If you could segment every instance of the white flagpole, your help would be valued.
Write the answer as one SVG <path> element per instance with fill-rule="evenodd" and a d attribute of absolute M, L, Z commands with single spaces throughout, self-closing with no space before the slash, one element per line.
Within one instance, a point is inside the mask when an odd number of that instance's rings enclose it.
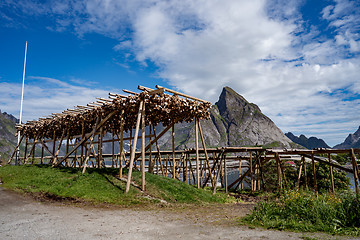
<path fill-rule="evenodd" d="M 26 40 L 25 51 L 24 63 L 23 72 L 22 87 L 21 100 L 20 113 L 19 124 L 22 124 L 22 120 L 23 102 L 24 90 L 25 72 L 26 65 L 27 47 L 27 42 Z M 17 149 L 17 153 L 15 165 L 17 165 L 19 160 L 19 147 Z M 18 132 L 18 144 L 19 146 L 20 138 L 20 132 Z"/>

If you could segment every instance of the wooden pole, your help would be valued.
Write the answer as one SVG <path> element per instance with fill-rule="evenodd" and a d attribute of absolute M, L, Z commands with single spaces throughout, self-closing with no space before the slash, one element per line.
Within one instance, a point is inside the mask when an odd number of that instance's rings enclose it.
<path fill-rule="evenodd" d="M 351 148 L 351 156 L 355 161 L 355 165 L 358 177 L 359 182 L 360 180 L 360 174 L 357 162 L 356 156 L 353 148 Z"/>
<path fill-rule="evenodd" d="M 175 168 L 176 170 L 175 165 L 175 136 L 174 121 L 172 124 L 172 165 L 173 165 L 172 167 L 173 171 L 172 169 L 173 173 L 172 178 L 175 179 L 175 170 L 176 172 Z"/>
<path fill-rule="evenodd" d="M 228 186 L 227 171 L 226 157 L 226 153 L 224 153 L 224 175 L 225 185 L 224 183 L 225 187 L 225 191 L 227 194 L 228 190 Z"/>
<path fill-rule="evenodd" d="M 80 154 L 81 154 L 79 167 L 81 167 L 83 164 L 85 158 L 84 157 L 84 144 L 83 144 L 79 147 L 81 147 L 81 151 Z M 84 139 L 85 135 L 85 124 L 83 119 L 82 121 L 82 126 L 81 135 L 81 139 Z"/>
<path fill-rule="evenodd" d="M 152 129 L 151 131 L 152 125 L 149 125 L 149 137 L 150 135 L 149 140 L 150 145 L 149 150 L 149 161 L 148 165 L 149 163 L 148 171 L 149 173 L 153 173 L 154 169 L 154 162 L 153 162 L 154 160 L 152 158 L 152 148 L 151 139 L 152 141 L 151 135 Z"/>
<path fill-rule="evenodd" d="M 25 163 L 27 155 L 27 151 L 29 138 L 26 136 L 25 143 L 24 155 L 23 159 L 24 157 L 23 162 Z"/>
<path fill-rule="evenodd" d="M 123 143 L 124 125 L 124 108 L 121 112 L 120 117 L 120 143 L 119 141 L 120 148 L 119 165 L 119 177 L 122 178 L 123 170 Z"/>
<path fill-rule="evenodd" d="M 198 121 L 198 127 L 201 139 L 202 145 L 204 150 L 206 162 L 208 166 L 210 180 L 211 180 L 212 187 L 214 187 L 214 180 L 212 174 L 211 168 L 210 166 L 209 159 L 207 151 L 205 142 L 201 126 L 200 121 Z M 205 186 L 204 184 L 203 186 Z"/>
<path fill-rule="evenodd" d="M 52 160 L 54 163 L 56 156 L 56 131 L 54 130 L 53 134 L 53 138 L 52 140 L 53 144 L 52 149 L 53 158 Z"/>
<path fill-rule="evenodd" d="M 220 157 L 220 161 L 217 173 L 216 174 L 215 181 L 215 185 L 213 189 L 213 194 L 217 193 L 216 192 L 217 185 L 219 176 L 221 171 L 223 158 L 225 153 L 223 151 Z M 214 166 L 215 168 L 215 165 Z"/>
<path fill-rule="evenodd" d="M 330 165 L 329 168 L 330 166 L 330 170 L 331 184 L 331 188 L 333 195 L 335 192 L 334 182 L 333 171 L 333 167 Z M 331 157 L 330 153 L 328 153 L 328 157 L 329 163 L 331 163 Z"/>
<path fill-rule="evenodd" d="M 314 188 L 316 195 L 318 192 L 317 184 L 316 175 L 316 171 L 314 158 L 314 154 L 312 152 L 312 166 L 313 172 L 314 184 Z"/>
<path fill-rule="evenodd" d="M 140 124 L 143 106 L 143 101 L 141 101 L 140 104 L 138 113 L 137 118 L 135 133 L 134 138 L 133 144 L 131 152 L 129 168 L 127 181 L 125 193 L 128 193 L 130 188 L 131 179 L 132 171 L 133 166 L 135 157 L 136 145 L 138 137 L 139 128 Z"/>
<path fill-rule="evenodd" d="M 67 132 L 66 147 L 66 155 L 69 151 L 69 142 L 70 138 L 69 129 L 68 127 Z M 68 167 L 68 162 L 69 161 L 65 160 L 65 166 Z"/>
<path fill-rule="evenodd" d="M 112 168 L 114 168 L 114 165 L 116 164 L 114 164 L 116 160 L 115 157 L 115 132 L 116 131 L 112 130 Z"/>
<path fill-rule="evenodd" d="M 299 190 L 300 186 L 300 182 L 302 170 L 303 164 L 303 158 L 304 158 L 302 155 L 302 161 L 300 165 L 299 170 L 297 182 L 297 190 Z"/>
<path fill-rule="evenodd" d="M 142 137 L 142 159 L 141 164 L 142 182 L 141 180 L 142 186 L 142 191 L 145 191 L 145 103 L 144 101 L 142 108 L 141 119 Z"/>
<path fill-rule="evenodd" d="M 98 136 L 99 139 L 98 144 L 98 168 L 101 168 L 102 166 L 103 160 L 103 156 L 102 152 L 103 148 L 103 137 L 104 131 L 102 126 L 100 129 L 100 134 Z"/>
<path fill-rule="evenodd" d="M 41 164 L 43 164 L 44 152 L 44 147 L 42 144 L 41 151 Z"/>
<path fill-rule="evenodd" d="M 242 174 L 242 161 L 240 158 L 239 163 L 239 178 L 241 178 Z M 239 185 L 239 190 L 242 190 L 243 189 L 243 185 L 242 181 Z"/>
<path fill-rule="evenodd" d="M 113 110 L 115 111 L 110 112 L 106 117 L 102 119 L 100 123 L 98 123 L 99 119 L 96 120 L 96 125 L 95 123 L 96 128 L 93 128 L 92 132 L 88 135 L 85 136 L 70 152 L 64 156 L 64 158 L 55 165 L 58 166 L 63 162 L 61 161 L 63 161 L 70 155 L 81 145 L 89 139 L 93 133 L 94 132 L 95 132 L 100 128 L 112 117 L 117 113 L 117 110 Z"/>
<path fill-rule="evenodd" d="M 281 162 L 280 158 L 279 153 L 275 153 L 275 156 L 277 168 L 277 174 L 278 186 L 278 190 L 281 190 L 282 188 L 282 182 L 281 171 L 280 160 Z"/>
<path fill-rule="evenodd" d="M 198 137 L 198 126 L 197 121 L 198 123 L 198 119 L 199 118 L 195 117 L 195 139 L 196 155 L 196 174 L 197 184 L 197 188 L 200 188 L 200 180 L 199 163 L 199 154 Z"/>
<path fill-rule="evenodd" d="M 58 147 L 56 153 L 53 155 L 55 155 L 55 159 L 54 157 L 52 165 L 54 165 L 56 162 L 58 158 L 58 155 L 62 145 L 63 137 L 64 139 L 65 130 L 65 128 L 62 133 L 62 135 L 60 139 Z M 60 160 L 60 163 L 64 160 L 64 158 L 61 162 Z"/>
<path fill-rule="evenodd" d="M 21 135 L 20 139 L 17 144 L 17 146 L 16 146 L 14 151 L 9 159 L 7 163 L 10 164 L 10 163 L 13 159 L 14 155 L 17 154 L 17 156 L 16 156 L 18 160 L 15 160 L 15 165 L 19 164 L 20 160 L 20 149 L 19 147 L 21 143 L 22 142 L 25 135 Z"/>
<path fill-rule="evenodd" d="M 359 192 L 358 179 L 357 165 L 355 157 L 354 151 L 352 148 L 350 151 L 351 160 L 352 160 L 353 171 L 354 179 L 356 193 L 358 196 Z"/>
<path fill-rule="evenodd" d="M 252 156 L 252 152 L 250 152 L 250 161 L 249 159 L 250 163 L 250 176 L 251 180 L 250 178 L 251 182 L 251 191 L 252 193 L 254 189 L 253 178 L 253 165 Z"/>

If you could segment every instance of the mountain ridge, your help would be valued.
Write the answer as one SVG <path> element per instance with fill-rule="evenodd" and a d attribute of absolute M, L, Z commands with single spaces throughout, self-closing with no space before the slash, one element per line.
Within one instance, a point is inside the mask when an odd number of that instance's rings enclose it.
<path fill-rule="evenodd" d="M 289 139 L 298 144 L 308 149 L 321 148 L 330 148 L 328 144 L 322 139 L 317 138 L 312 136 L 313 137 L 308 138 L 304 135 L 302 134 L 298 137 L 293 134 L 290 132 L 284 134 L 289 138 Z"/>

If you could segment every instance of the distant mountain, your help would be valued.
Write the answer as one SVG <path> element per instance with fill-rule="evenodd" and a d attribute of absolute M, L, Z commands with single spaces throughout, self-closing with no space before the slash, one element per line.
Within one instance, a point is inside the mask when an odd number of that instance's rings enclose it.
<path fill-rule="evenodd" d="M 359 128 L 354 134 L 349 134 L 348 136 L 343 143 L 337 145 L 332 148 L 339 149 L 343 149 L 356 148 L 360 148 L 360 125 Z"/>
<path fill-rule="evenodd" d="M 0 160 L 7 160 L 12 153 L 15 148 L 17 144 L 17 139 L 15 136 L 16 131 L 15 126 L 15 124 L 19 122 L 14 116 L 5 112 L 3 113 L 2 114 L 0 109 Z"/>
<path fill-rule="evenodd" d="M 264 115 L 256 104 L 250 103 L 243 97 L 230 88 L 224 87 L 218 101 L 211 107 L 210 112 L 211 120 L 202 120 L 201 124 L 203 131 L 206 145 L 209 147 L 236 146 L 262 146 L 271 148 L 282 147 L 290 148 L 295 145 L 289 138 L 285 136 L 281 130 L 273 123 L 271 119 Z M 189 148 L 193 148 L 195 144 L 195 133 L 194 122 L 190 123 L 181 123 L 175 125 L 175 142 L 178 149 Z M 170 131 L 162 137 L 159 142 L 163 149 L 171 149 L 171 133 Z"/>
<path fill-rule="evenodd" d="M 295 143 L 296 143 L 308 149 L 321 148 L 330 148 L 325 142 L 324 140 L 314 137 L 307 138 L 306 136 L 302 134 L 298 137 L 294 135 L 290 132 L 284 134 Z"/>

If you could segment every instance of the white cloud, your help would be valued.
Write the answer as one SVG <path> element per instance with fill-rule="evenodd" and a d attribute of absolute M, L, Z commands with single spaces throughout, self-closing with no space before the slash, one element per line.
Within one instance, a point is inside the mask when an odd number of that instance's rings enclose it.
<path fill-rule="evenodd" d="M 24 96 L 23 117 L 23 121 L 35 120 L 42 116 L 46 116 L 52 113 L 62 112 L 68 108 L 72 108 L 77 105 L 85 105 L 90 102 L 96 101 L 96 97 L 108 97 L 108 91 L 101 89 L 97 89 L 73 85 L 57 79 L 42 77 L 27 77 L 26 82 Z M 17 84 L 2 82 L 0 82 L 0 108 L 2 111 L 10 113 L 19 119 L 20 104 L 21 84 Z"/>

